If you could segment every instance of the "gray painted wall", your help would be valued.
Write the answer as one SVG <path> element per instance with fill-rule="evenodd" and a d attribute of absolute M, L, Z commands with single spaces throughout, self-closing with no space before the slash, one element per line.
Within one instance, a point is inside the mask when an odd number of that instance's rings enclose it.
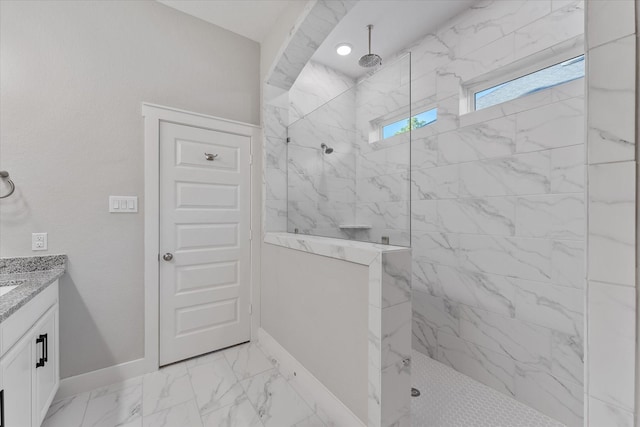
<path fill-rule="evenodd" d="M 260 44 L 152 1 L 104 2 L 24 2 L 4 1 L 0 2 L 0 168 L 9 170 L 17 185 L 16 195 L 0 202 L 0 257 L 67 253 L 70 267 L 60 284 L 61 376 L 68 377 L 143 357 L 143 315 L 143 121 L 140 102 L 146 101 L 255 124 L 259 123 Z M 108 214 L 108 195 L 139 195 L 141 211 L 137 214 Z M 30 248 L 31 232 L 49 232 L 49 252 L 33 253 Z"/>
<path fill-rule="evenodd" d="M 320 381 L 361 420 L 367 420 L 367 398 L 368 364 L 363 362 L 368 360 L 368 288 L 369 272 L 367 266 L 281 247 L 269 244 L 262 244 L 262 287 L 261 292 L 262 318 L 262 328 L 268 333 Z"/>

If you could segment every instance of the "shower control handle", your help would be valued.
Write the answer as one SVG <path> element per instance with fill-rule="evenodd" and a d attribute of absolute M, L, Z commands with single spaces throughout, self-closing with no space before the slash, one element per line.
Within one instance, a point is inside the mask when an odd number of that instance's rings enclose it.
<path fill-rule="evenodd" d="M 173 258 L 173 254 L 169 253 L 165 253 L 163 256 L 163 259 L 166 261 L 171 261 Z"/>

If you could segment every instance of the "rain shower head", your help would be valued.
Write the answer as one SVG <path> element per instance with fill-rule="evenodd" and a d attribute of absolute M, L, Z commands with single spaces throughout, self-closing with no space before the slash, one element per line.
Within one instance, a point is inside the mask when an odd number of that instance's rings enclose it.
<path fill-rule="evenodd" d="M 326 144 L 322 143 L 321 145 L 321 149 L 323 150 L 325 154 L 330 154 L 334 151 L 333 148 L 328 147 Z"/>
<path fill-rule="evenodd" d="M 379 55 L 371 53 L 371 33 L 373 25 L 369 24 L 371 25 L 367 25 L 369 36 L 369 53 L 363 56 L 359 60 L 359 65 L 363 67 L 374 67 L 382 64 L 382 59 Z"/>

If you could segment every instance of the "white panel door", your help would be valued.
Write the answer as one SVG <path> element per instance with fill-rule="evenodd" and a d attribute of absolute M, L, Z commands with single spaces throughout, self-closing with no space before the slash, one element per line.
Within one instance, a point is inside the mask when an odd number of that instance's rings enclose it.
<path fill-rule="evenodd" d="M 160 364 L 164 365 L 250 340 L 250 138 L 225 132 L 161 122 L 160 134 Z"/>

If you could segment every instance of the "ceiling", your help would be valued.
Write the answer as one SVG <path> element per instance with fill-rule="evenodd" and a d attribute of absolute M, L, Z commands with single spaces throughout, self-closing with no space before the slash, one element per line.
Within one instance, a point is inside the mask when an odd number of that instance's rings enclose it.
<path fill-rule="evenodd" d="M 372 52 L 380 55 L 383 59 L 405 47 L 422 36 L 436 29 L 454 16 L 468 8 L 475 0 L 360 0 L 335 28 L 315 53 L 312 59 L 350 76 L 356 78 L 364 74 L 368 71 L 357 64 L 359 58 L 368 52 L 367 25 L 374 24 L 372 36 Z M 290 4 L 304 0 L 156 0 L 161 3 L 261 43 L 269 33 L 286 7 Z M 337 55 L 335 48 L 341 41 L 353 45 L 353 52 L 345 57 Z"/>
<path fill-rule="evenodd" d="M 261 43 L 275 24 L 282 11 L 290 4 L 302 0 L 157 0 L 158 2 L 236 33 L 255 41 Z"/>
<path fill-rule="evenodd" d="M 436 29 L 454 16 L 467 9 L 476 0 L 360 0 L 336 27 L 315 53 L 312 59 L 350 76 L 356 78 L 366 73 L 368 70 L 358 65 L 358 59 L 368 52 L 368 38 L 366 26 L 370 23 L 374 25 L 372 32 L 372 52 L 380 55 L 383 59 L 405 47 L 422 36 Z M 336 54 L 336 46 L 344 41 L 354 47 L 351 54 L 343 57 Z"/>

